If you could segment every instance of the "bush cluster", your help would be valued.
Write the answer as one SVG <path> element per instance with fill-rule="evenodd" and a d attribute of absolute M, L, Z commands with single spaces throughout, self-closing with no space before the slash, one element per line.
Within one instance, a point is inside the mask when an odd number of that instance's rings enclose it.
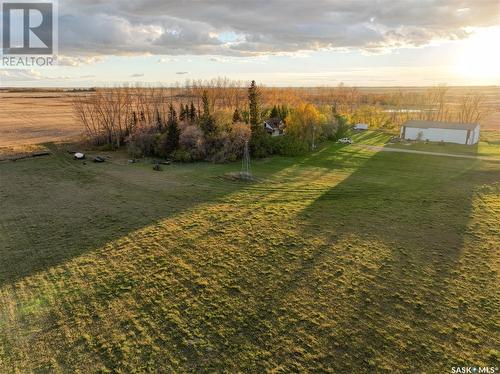
<path fill-rule="evenodd" d="M 186 119 L 180 122 L 169 120 L 163 131 L 158 131 L 157 127 L 150 126 L 137 128 L 127 139 L 128 150 L 131 156 L 136 158 L 145 157 L 159 157 L 181 162 L 209 161 L 218 162 L 236 161 L 242 156 L 246 142 L 250 141 L 251 133 L 250 126 L 244 123 L 228 123 L 219 119 L 227 117 L 227 113 L 219 111 L 209 118 L 198 117 L 195 121 Z"/>
<path fill-rule="evenodd" d="M 159 104 L 157 106 L 136 112 L 131 105 L 124 105 L 131 111 L 114 116 L 112 112 L 104 118 L 98 117 L 97 122 L 105 119 L 106 123 L 110 122 L 109 131 L 101 131 L 94 124 L 92 115 L 99 111 L 90 105 L 82 106 L 81 117 L 87 120 L 87 127 L 97 131 L 89 132 L 95 139 L 105 136 L 93 144 L 108 144 L 118 147 L 125 142 L 131 155 L 136 158 L 143 157 L 159 157 L 182 162 L 206 161 L 219 162 L 228 162 L 235 161 L 242 157 L 247 142 L 253 156 L 258 158 L 273 155 L 294 156 L 304 154 L 326 140 L 334 140 L 347 136 L 349 130 L 348 119 L 337 114 L 333 106 L 326 105 L 318 107 L 309 103 L 301 103 L 293 107 L 286 105 L 275 105 L 271 107 L 261 107 L 261 92 L 254 81 L 248 89 L 248 105 L 242 108 L 214 110 L 215 102 L 209 98 L 208 91 L 204 91 L 201 97 L 201 106 L 196 107 L 193 102 L 174 107 L 172 103 L 166 106 Z M 103 96 L 97 103 L 112 101 L 128 103 L 126 92 L 116 91 L 114 96 Z M 112 123 L 119 117 L 118 126 Z"/>
<path fill-rule="evenodd" d="M 290 109 L 290 113 L 285 120 L 285 132 L 280 136 L 271 136 L 265 131 L 263 123 L 254 125 L 243 122 L 232 123 L 233 118 L 240 119 L 237 112 L 234 114 L 227 110 L 219 110 L 211 114 L 198 116 L 195 121 L 185 119 L 179 122 L 168 120 L 166 124 L 160 127 L 163 131 L 158 131 L 158 126 L 139 127 L 127 138 L 128 150 L 133 157 L 161 157 L 180 162 L 210 161 L 219 163 L 236 161 L 242 157 L 246 142 L 249 142 L 252 156 L 258 158 L 274 155 L 293 156 L 302 155 L 310 151 L 313 145 L 328 140 L 336 140 L 349 135 L 350 127 L 344 117 L 328 113 L 326 108 L 318 109 L 309 105 Z M 174 130 L 169 131 L 174 125 Z"/>

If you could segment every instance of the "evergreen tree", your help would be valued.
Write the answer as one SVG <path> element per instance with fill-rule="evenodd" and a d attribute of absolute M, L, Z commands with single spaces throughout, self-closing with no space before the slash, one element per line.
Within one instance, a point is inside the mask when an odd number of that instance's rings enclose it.
<path fill-rule="evenodd" d="M 260 127 L 260 118 L 259 97 L 260 95 L 255 81 L 252 81 L 251 85 L 249 89 L 249 105 L 250 119 L 250 123 L 252 127 Z"/>
<path fill-rule="evenodd" d="M 191 100 L 191 104 L 189 112 L 189 119 L 193 124 L 196 121 L 197 115 L 196 109 L 193 102 Z"/>
<path fill-rule="evenodd" d="M 278 108 L 279 118 L 284 121 L 288 117 L 289 113 L 289 110 L 287 105 L 286 107 L 285 103 Z"/>
<path fill-rule="evenodd" d="M 159 132 L 163 132 L 163 122 L 160 114 L 158 109 L 156 109 L 155 114 L 155 122 L 157 129 Z"/>
<path fill-rule="evenodd" d="M 270 118 L 280 118 L 279 110 L 278 109 L 276 105 L 272 108 L 270 115 Z"/>
<path fill-rule="evenodd" d="M 232 122 L 233 124 L 236 123 L 243 121 L 242 120 L 240 113 L 238 109 L 239 108 L 236 108 L 234 114 L 233 113 L 233 118 Z"/>
<path fill-rule="evenodd" d="M 203 113 L 200 119 L 200 126 L 206 138 L 212 136 L 216 131 L 216 124 L 214 118 L 211 116 L 208 95 L 207 91 L 204 91 L 202 97 L 203 109 Z"/>
<path fill-rule="evenodd" d="M 245 124 L 249 124 L 250 118 L 249 120 L 250 116 L 249 118 L 249 112 L 246 110 L 242 112 L 242 118 Z"/>
<path fill-rule="evenodd" d="M 177 149 L 179 145 L 180 131 L 177 120 L 177 115 L 175 110 L 172 104 L 170 104 L 169 109 L 168 119 L 167 126 L 167 131 L 166 136 L 164 140 L 163 149 L 166 155 L 170 155 Z"/>
<path fill-rule="evenodd" d="M 346 117 L 342 115 L 338 114 L 335 114 L 334 117 L 337 123 L 337 128 L 335 134 L 335 139 L 337 140 L 349 136 L 350 129 L 348 121 Z"/>
<path fill-rule="evenodd" d="M 205 90 L 204 89 L 202 96 L 203 114 L 204 117 L 206 117 L 210 115 L 210 107 L 209 103 L 208 92 Z"/>
<path fill-rule="evenodd" d="M 183 104 L 181 102 L 180 111 L 179 120 L 181 121 L 185 121 L 187 117 L 186 114 L 185 108 Z"/>
<path fill-rule="evenodd" d="M 252 152 L 255 156 L 260 157 L 265 157 L 268 153 L 267 144 L 267 135 L 263 125 L 260 121 L 260 104 L 259 102 L 260 98 L 260 94 L 257 86 L 255 81 L 252 81 L 251 85 L 249 89 L 249 120 L 251 128 L 251 140 L 250 144 Z"/>

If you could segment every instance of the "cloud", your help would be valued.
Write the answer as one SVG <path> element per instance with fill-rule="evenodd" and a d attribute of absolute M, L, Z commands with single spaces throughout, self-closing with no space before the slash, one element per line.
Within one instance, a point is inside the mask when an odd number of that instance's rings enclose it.
<path fill-rule="evenodd" d="M 94 64 L 104 61 L 105 58 L 102 56 L 71 56 L 59 55 L 57 59 L 57 64 L 61 66 L 70 66 L 74 67 L 83 65 L 87 65 Z"/>
<path fill-rule="evenodd" d="M 184 75 L 189 74 L 189 72 L 176 72 L 177 75 Z"/>
<path fill-rule="evenodd" d="M 133 74 L 129 77 L 136 78 L 144 77 L 144 74 L 142 73 L 136 73 L 138 74 Z"/>
<path fill-rule="evenodd" d="M 166 57 L 161 57 L 163 58 L 158 59 L 158 63 L 162 63 L 175 62 L 180 61 L 176 58 Z"/>
<path fill-rule="evenodd" d="M 210 61 L 215 62 L 222 63 L 235 62 L 234 59 L 234 58 L 223 57 L 219 56 L 214 56 L 210 58 Z"/>
<path fill-rule="evenodd" d="M 62 53 L 70 55 L 138 55 L 145 54 L 168 55 L 254 56 L 274 54 L 291 54 L 324 49 L 354 49 L 371 51 L 425 45 L 435 40 L 464 38 L 468 36 L 464 30 L 468 27 L 487 27 L 500 23 L 500 2 L 496 0 L 415 0 L 396 1 L 390 0 L 363 0 L 349 1 L 331 0 L 301 1 L 271 0 L 252 2 L 238 2 L 236 7 L 233 0 L 214 0 L 209 2 L 162 0 L 139 0 L 134 2 L 91 0 L 83 2 L 76 0 L 66 0 L 60 10 L 60 39 Z"/>

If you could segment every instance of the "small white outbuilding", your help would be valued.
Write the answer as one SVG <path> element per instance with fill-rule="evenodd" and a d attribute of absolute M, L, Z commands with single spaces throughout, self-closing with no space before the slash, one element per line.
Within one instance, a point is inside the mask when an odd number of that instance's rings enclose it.
<path fill-rule="evenodd" d="M 419 141 L 445 142 L 469 145 L 473 145 L 478 143 L 480 136 L 480 124 L 456 123 L 450 122 L 428 121 L 413 120 L 407 122 L 402 126 L 400 135 L 402 139 L 408 140 Z"/>
<path fill-rule="evenodd" d="M 369 129 L 369 125 L 367 124 L 359 123 L 354 126 L 354 130 L 359 131 L 367 131 Z"/>

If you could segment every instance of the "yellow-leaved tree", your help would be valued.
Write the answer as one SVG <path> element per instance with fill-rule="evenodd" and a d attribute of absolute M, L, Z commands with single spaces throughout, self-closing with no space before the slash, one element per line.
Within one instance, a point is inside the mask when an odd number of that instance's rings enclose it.
<path fill-rule="evenodd" d="M 290 113 L 286 120 L 286 134 L 307 141 L 311 143 L 315 140 L 319 140 L 322 136 L 324 128 L 329 123 L 329 118 L 326 113 L 317 109 L 313 104 L 305 103 L 301 103 Z"/>
<path fill-rule="evenodd" d="M 352 122 L 357 123 L 361 123 L 368 124 L 371 129 L 386 128 L 391 128 L 392 126 L 389 115 L 382 108 L 378 106 L 368 105 L 363 105 L 358 107 L 352 115 Z"/>

